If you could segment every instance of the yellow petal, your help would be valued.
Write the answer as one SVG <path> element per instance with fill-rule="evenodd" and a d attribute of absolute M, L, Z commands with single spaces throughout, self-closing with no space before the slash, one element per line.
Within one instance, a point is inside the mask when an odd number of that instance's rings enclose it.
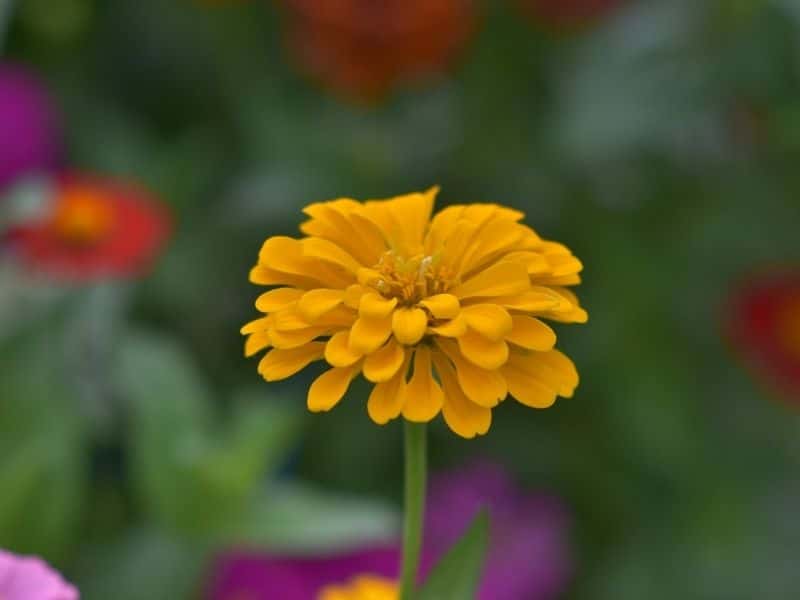
<path fill-rule="evenodd" d="M 451 319 L 457 316 L 460 311 L 460 304 L 458 298 L 451 294 L 438 294 L 424 299 L 419 304 L 429 310 L 435 319 Z"/>
<path fill-rule="evenodd" d="M 476 304 L 464 308 L 462 312 L 469 327 L 488 339 L 495 340 L 502 339 L 512 328 L 512 319 L 508 312 L 503 308 L 495 304 Z"/>
<path fill-rule="evenodd" d="M 494 302 L 500 304 L 509 309 L 530 312 L 539 312 L 551 310 L 560 306 L 564 301 L 559 295 L 549 288 L 543 287 L 534 287 L 524 293 L 494 298 Z"/>
<path fill-rule="evenodd" d="M 392 327 L 396 340 L 402 344 L 409 345 L 413 345 L 420 341 L 424 335 L 427 327 L 427 315 L 422 309 L 416 308 L 401 308 L 394 311 L 392 318 Z"/>
<path fill-rule="evenodd" d="M 361 317 L 356 320 L 351 329 L 349 343 L 351 350 L 365 354 L 370 354 L 374 352 L 384 344 L 389 337 L 392 331 L 392 317 L 389 315 L 383 318 Z"/>
<path fill-rule="evenodd" d="M 255 305 L 258 310 L 264 313 L 268 313 L 277 311 L 300 299 L 305 291 L 299 289 L 283 287 L 274 289 L 261 294 L 256 301 Z"/>
<path fill-rule="evenodd" d="M 357 362 L 363 355 L 353 351 L 349 348 L 349 331 L 341 331 L 332 336 L 325 346 L 325 359 L 331 366 L 338 367 L 347 367 Z"/>
<path fill-rule="evenodd" d="M 506 219 L 498 219 L 486 224 L 478 233 L 479 243 L 473 245 L 466 254 L 462 262 L 462 269 L 464 273 L 468 274 L 476 271 L 483 266 L 496 260 L 514 248 L 517 243 L 525 234 L 525 230 L 517 223 Z"/>
<path fill-rule="evenodd" d="M 507 296 L 521 293 L 530 288 L 530 282 L 525 267 L 519 264 L 510 262 L 499 262 L 479 272 L 475 276 L 449 291 L 460 298 L 475 297 Z"/>
<path fill-rule="evenodd" d="M 303 241 L 283 236 L 274 236 L 265 241 L 259 253 L 259 265 L 263 265 L 280 273 L 303 278 L 310 278 L 318 283 L 315 287 L 343 288 L 353 282 L 353 275 L 336 265 L 303 254 Z"/>
<path fill-rule="evenodd" d="M 392 378 L 387 381 L 376 384 L 373 389 L 368 399 L 367 406 L 368 413 L 371 419 L 376 423 L 380 425 L 384 425 L 389 421 L 396 418 L 401 414 L 406 398 L 406 383 L 405 379 L 406 369 L 400 369 Z"/>
<path fill-rule="evenodd" d="M 292 331 L 309 328 L 312 324 L 303 319 L 297 310 L 297 306 L 292 305 L 273 314 L 272 324 L 277 331 Z"/>
<path fill-rule="evenodd" d="M 271 345 L 271 341 L 267 331 L 259 331 L 249 335 L 245 343 L 245 357 L 250 357 Z"/>
<path fill-rule="evenodd" d="M 522 404 L 534 408 L 546 408 L 550 406 L 555 402 L 556 396 L 556 391 L 543 384 L 526 370 L 521 368 L 515 364 L 508 363 L 501 368 L 500 372 L 505 379 L 507 384 L 509 393 Z"/>
<path fill-rule="evenodd" d="M 273 327 L 269 331 L 270 338 L 273 346 L 277 348 L 287 349 L 294 348 L 304 345 L 318 337 L 328 333 L 328 328 L 315 326 L 303 329 L 299 329 L 288 331 L 279 331 Z"/>
<path fill-rule="evenodd" d="M 327 411 L 334 407 L 342 398 L 345 394 L 352 380 L 358 372 L 358 365 L 347 367 L 333 368 L 325 372 L 316 379 L 309 388 L 307 399 L 307 405 L 309 410 L 313 412 L 318 412 Z"/>
<path fill-rule="evenodd" d="M 495 406 L 506 397 L 507 393 L 506 383 L 502 376 L 495 370 L 485 370 L 464 359 L 457 347 L 452 341 L 438 339 L 437 344 L 450 360 L 455 368 L 459 385 L 469 400 L 481 406 L 490 408 Z"/>
<path fill-rule="evenodd" d="M 417 422 L 427 422 L 431 420 L 440 412 L 443 402 L 443 392 L 433 377 L 431 370 L 431 351 L 426 345 L 416 349 L 414 359 L 414 372 L 406 390 L 406 397 L 402 413 L 407 420 Z"/>
<path fill-rule="evenodd" d="M 350 254 L 335 243 L 328 240 L 316 237 L 310 237 L 301 240 L 303 255 L 332 264 L 354 275 L 362 266 L 359 262 L 354 259 Z"/>
<path fill-rule="evenodd" d="M 359 284 L 354 284 L 349 286 L 345 290 L 343 300 L 345 305 L 354 309 L 358 309 L 363 295 L 372 291 L 371 288 L 368 288 Z"/>
<path fill-rule="evenodd" d="M 363 366 L 363 373 L 365 378 L 373 382 L 384 382 L 394 377 L 394 376 L 401 367 L 405 359 L 405 351 L 394 339 L 390 338 L 388 342 L 380 349 L 366 357 Z"/>
<path fill-rule="evenodd" d="M 312 342 L 300 347 L 286 350 L 282 349 L 271 349 L 259 363 L 258 372 L 268 381 L 274 381 L 287 378 L 301 370 L 312 362 L 322 358 L 324 347 L 323 342 Z"/>
<path fill-rule="evenodd" d="M 491 409 L 479 406 L 470 401 L 465 395 L 456 379 L 453 369 L 444 356 L 436 351 L 432 357 L 444 389 L 444 401 L 442 409 L 442 413 L 446 423 L 457 435 L 468 439 L 476 436 L 485 434 L 490 428 L 492 418 Z"/>
<path fill-rule="evenodd" d="M 320 282 L 309 276 L 284 273 L 271 268 L 263 264 L 258 264 L 249 272 L 249 279 L 252 283 L 260 285 L 273 285 L 290 286 L 303 289 L 310 289 L 320 286 Z"/>
<path fill-rule="evenodd" d="M 508 358 L 508 346 L 504 340 L 490 340 L 473 331 L 467 331 L 467 333 L 458 338 L 459 349 L 465 358 L 474 364 L 482 368 L 490 370 L 496 369 L 505 363 Z"/>
<path fill-rule="evenodd" d="M 538 319 L 522 315 L 514 315 L 512 318 L 512 330 L 506 334 L 505 339 L 509 342 L 526 349 L 540 351 L 546 351 L 552 349 L 556 341 L 556 336 L 553 330 L 547 325 Z"/>
<path fill-rule="evenodd" d="M 453 319 L 443 324 L 429 329 L 435 335 L 447 337 L 459 337 L 465 334 L 468 328 L 467 325 L 466 320 L 463 315 L 459 314 Z"/>
<path fill-rule="evenodd" d="M 398 302 L 397 298 L 387 299 L 377 293 L 371 292 L 361 296 L 359 307 L 359 315 L 363 317 L 374 318 L 384 318 L 391 314 Z"/>
<path fill-rule="evenodd" d="M 558 394 L 564 397 L 571 397 L 579 383 L 579 375 L 575 366 L 571 359 L 558 350 L 553 350 L 537 354 L 538 361 L 550 368 L 552 372 L 558 374 L 549 380 L 558 383 Z"/>
<path fill-rule="evenodd" d="M 240 333 L 244 335 L 267 330 L 271 327 L 273 318 L 270 316 L 269 316 L 256 319 L 246 324 L 240 329 Z"/>
<path fill-rule="evenodd" d="M 340 305 L 343 301 L 344 297 L 344 293 L 340 290 L 320 288 L 306 292 L 299 300 L 297 305 L 297 309 L 300 315 L 308 322 L 314 322 L 322 316 Z"/>

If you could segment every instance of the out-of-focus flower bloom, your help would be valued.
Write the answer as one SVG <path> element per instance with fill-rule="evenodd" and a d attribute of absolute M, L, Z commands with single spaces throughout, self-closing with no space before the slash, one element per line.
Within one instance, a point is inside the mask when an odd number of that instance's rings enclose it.
<path fill-rule="evenodd" d="M 22 67 L 6 63 L 0 63 L 0 191 L 19 177 L 41 171 L 48 171 L 57 166 L 61 143 L 57 112 L 42 83 L 31 73 Z"/>
<path fill-rule="evenodd" d="M 52 277 L 73 281 L 84 281 L 104 278 L 127 277 L 140 274 L 148 267 L 169 234 L 170 220 L 166 209 L 154 200 L 142 188 L 101 178 L 76 174 L 62 176 L 56 183 L 54 196 L 45 213 L 41 217 L 15 227 L 9 234 L 12 250 L 25 266 Z"/>
<path fill-rule="evenodd" d="M 369 100 L 382 96 L 397 84 L 444 70 L 462 50 L 474 28 L 476 17 L 472 0 L 386 0 L 379 2 L 368 0 L 284 0 L 288 15 L 287 43 L 290 51 L 303 69 L 327 86 L 345 95 Z"/>
<path fill-rule="evenodd" d="M 347 198 L 309 205 L 304 211 L 311 218 L 300 227 L 306 238 L 272 237 L 265 242 L 249 278 L 253 283 L 278 287 L 259 296 L 255 307 L 266 315 L 244 326 L 246 357 L 271 347 L 257 368 L 267 382 L 288 378 L 312 362 L 323 359 L 331 366 L 309 388 L 307 403 L 311 412 L 329 411 L 343 398 L 352 380 L 360 374 L 375 384 L 366 406 L 372 421 L 382 425 L 401 415 L 409 421 L 428 422 L 442 412 L 446 422 L 456 434 L 468 438 L 488 432 L 492 411 L 509 394 L 528 407 L 549 408 L 558 395 L 570 397 L 578 384 L 578 374 L 571 360 L 554 348 L 556 335 L 540 318 L 564 322 L 585 322 L 588 316 L 568 287 L 580 283 L 581 262 L 563 245 L 541 239 L 532 229 L 520 223 L 523 213 L 493 204 L 454 205 L 431 217 L 436 189 L 386 200 L 361 203 Z"/>
<path fill-rule="evenodd" d="M 343 584 L 333 584 L 324 588 L 318 595 L 318 600 L 397 600 L 399 593 L 398 587 L 395 581 L 372 575 L 360 575 Z"/>
<path fill-rule="evenodd" d="M 433 478 L 426 506 L 426 519 L 421 573 L 423 578 L 465 530 L 482 507 L 488 507 L 491 521 L 491 539 L 478 596 L 478 600 L 552 600 L 562 595 L 571 574 L 571 559 L 568 538 L 569 516 L 563 505 L 553 496 L 522 492 L 503 469 L 495 465 L 482 463 Z M 266 600 L 279 597 L 283 600 L 312 600 L 327 586 L 346 583 L 368 572 L 385 583 L 382 589 L 392 590 L 386 583 L 396 580 L 399 571 L 400 551 L 399 545 L 373 548 L 331 557 L 309 558 L 278 558 L 256 553 L 232 553 L 222 558 L 215 567 L 209 595 L 209 600 L 231 600 L 244 597 L 250 600 Z"/>
<path fill-rule="evenodd" d="M 399 557 L 398 548 L 393 545 L 365 549 L 333 556 L 317 557 L 271 557 L 256 551 L 238 551 L 223 556 L 215 565 L 208 596 L 209 600 L 233 600 L 241 597 L 250 600 L 314 600 L 319 592 L 328 584 L 342 582 L 360 573 L 376 573 L 386 577 L 396 576 Z"/>
<path fill-rule="evenodd" d="M 727 331 L 736 349 L 770 386 L 787 398 L 792 403 L 800 407 L 800 268 L 771 270 L 750 278 L 734 293 L 728 315 Z"/>
<path fill-rule="evenodd" d="M 36 557 L 19 556 L 0 549 L 0 599 L 5 600 L 78 600 L 79 596 L 78 591 L 43 561 Z"/>
<path fill-rule="evenodd" d="M 570 29 L 583 26 L 595 21 L 607 15 L 620 5 L 623 0 L 516 0 L 521 9 L 531 17 L 536 24 L 546 28 L 559 29 Z"/>

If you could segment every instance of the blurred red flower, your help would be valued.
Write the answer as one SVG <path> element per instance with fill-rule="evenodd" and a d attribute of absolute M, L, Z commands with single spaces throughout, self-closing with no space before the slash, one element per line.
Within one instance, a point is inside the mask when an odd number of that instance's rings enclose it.
<path fill-rule="evenodd" d="M 736 349 L 768 384 L 784 396 L 792 403 L 800 407 L 800 267 L 769 271 L 750 278 L 734 293 L 728 315 L 728 333 Z"/>
<path fill-rule="evenodd" d="M 342 94 L 364 100 L 374 100 L 386 94 L 398 84 L 444 70 L 464 47 L 474 28 L 476 16 L 472 0 L 332 0 L 283 0 L 287 11 L 288 25 L 286 37 L 288 48 L 302 68 L 325 85 Z"/>
<path fill-rule="evenodd" d="M 58 178 L 54 198 L 43 216 L 15 227 L 8 234 L 13 252 L 25 266 L 52 277 L 73 281 L 85 281 L 111 277 L 129 277 L 141 274 L 149 265 L 169 235 L 170 219 L 167 210 L 140 187 L 93 176 L 71 173 Z"/>
<path fill-rule="evenodd" d="M 531 16 L 535 23 L 547 29 L 570 29 L 583 26 L 600 19 L 622 4 L 623 0 L 515 0 L 524 12 Z"/>

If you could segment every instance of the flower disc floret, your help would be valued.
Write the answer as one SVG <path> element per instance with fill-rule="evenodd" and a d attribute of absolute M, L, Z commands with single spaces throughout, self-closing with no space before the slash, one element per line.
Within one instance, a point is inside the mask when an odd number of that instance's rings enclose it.
<path fill-rule="evenodd" d="M 492 409 L 510 394 L 525 405 L 537 408 L 550 407 L 558 396 L 571 397 L 579 381 L 573 362 L 555 348 L 556 334 L 542 319 L 569 323 L 586 321 L 588 316 L 568 287 L 579 284 L 582 265 L 564 245 L 542 239 L 521 221 L 523 213 L 494 204 L 454 205 L 431 217 L 437 187 L 425 192 L 362 203 L 347 198 L 313 204 L 304 209 L 310 219 L 301 225 L 302 238 L 272 237 L 265 242 L 250 276 L 252 283 L 274 287 L 257 298 L 256 308 L 264 315 L 244 326 L 246 356 L 267 350 L 257 369 L 268 382 L 289 377 L 312 362 L 324 359 L 331 367 L 310 385 L 307 408 L 315 412 L 330 410 L 341 400 L 353 379 L 360 374 L 374 384 L 366 406 L 372 420 L 381 425 L 400 416 L 414 422 L 428 422 L 441 413 L 451 430 L 466 438 L 488 432 Z"/>

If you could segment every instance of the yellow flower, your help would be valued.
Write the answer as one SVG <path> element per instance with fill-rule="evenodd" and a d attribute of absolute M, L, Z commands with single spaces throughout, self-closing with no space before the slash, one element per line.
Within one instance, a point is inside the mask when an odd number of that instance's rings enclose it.
<path fill-rule="evenodd" d="M 492 409 L 509 394 L 525 405 L 540 409 L 552 405 L 558 395 L 570 398 L 579 381 L 573 362 L 555 348 L 556 334 L 540 318 L 563 322 L 585 322 L 588 316 L 568 287 L 579 283 L 582 265 L 563 244 L 543 240 L 530 228 L 520 223 L 522 212 L 492 204 L 454 205 L 430 217 L 438 187 L 425 192 L 362 203 L 347 198 L 312 204 L 303 211 L 311 218 L 302 224 L 303 239 L 278 236 L 266 240 L 250 276 L 252 283 L 276 287 L 258 297 L 255 307 L 266 315 L 244 326 L 246 357 L 271 347 L 259 364 L 258 371 L 268 382 L 288 378 L 312 362 L 323 359 L 331 366 L 309 388 L 307 403 L 311 412 L 328 411 L 341 400 L 353 379 L 360 374 L 375 384 L 366 404 L 369 416 L 380 425 L 401 415 L 409 421 L 428 422 L 441 412 L 450 429 L 467 439 L 489 431 Z"/>
<path fill-rule="evenodd" d="M 362 575 L 354 578 L 347 584 L 326 586 L 317 596 L 318 600 L 397 600 L 398 592 L 396 583 L 390 580 L 370 575 Z"/>

